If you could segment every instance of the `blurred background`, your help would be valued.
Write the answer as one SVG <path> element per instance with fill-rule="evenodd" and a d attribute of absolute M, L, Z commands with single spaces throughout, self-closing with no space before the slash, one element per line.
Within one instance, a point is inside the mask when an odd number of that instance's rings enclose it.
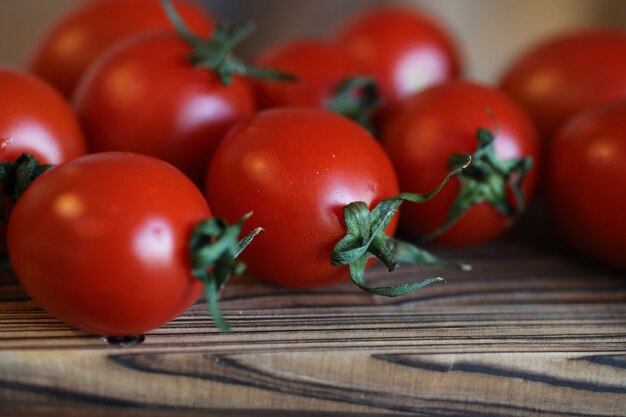
<path fill-rule="evenodd" d="M 444 25 L 455 38 L 463 53 L 467 77 L 487 82 L 495 82 L 512 59 L 536 42 L 547 36 L 572 28 L 594 25 L 600 25 L 626 28 L 626 0 L 405 0 L 394 2 L 411 5 L 426 12 Z M 395 1 L 389 0 L 201 0 L 216 16 L 236 22 L 251 20 L 257 22 L 258 30 L 243 46 L 242 55 L 249 55 L 268 45 L 287 37 L 309 35 L 330 36 L 339 23 L 357 10 L 379 3 Z M 86 0 L 0 0 L 0 65 L 22 66 L 33 43 L 46 27 L 67 9 Z"/>

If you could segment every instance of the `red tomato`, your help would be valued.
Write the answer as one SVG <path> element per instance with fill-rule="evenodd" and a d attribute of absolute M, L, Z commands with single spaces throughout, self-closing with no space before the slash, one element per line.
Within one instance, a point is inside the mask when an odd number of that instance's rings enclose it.
<path fill-rule="evenodd" d="M 340 31 L 338 39 L 348 52 L 359 64 L 363 73 L 375 76 L 381 91 L 382 97 L 390 104 L 395 104 L 415 92 L 428 86 L 458 77 L 460 70 L 458 51 L 447 33 L 435 22 L 423 14 L 411 9 L 391 6 L 384 6 L 368 10 L 345 23 Z"/>
<path fill-rule="evenodd" d="M 550 140 L 565 121 L 582 110 L 603 103 L 626 97 L 626 54 L 626 32 L 612 29 L 594 29 L 570 33 L 547 40 L 521 56 L 505 73 L 501 82 L 502 88 L 522 104 L 534 120 L 544 140 Z"/>
<path fill-rule="evenodd" d="M 66 97 L 70 97 L 82 74 L 94 59 L 113 44 L 131 35 L 148 30 L 157 29 L 166 29 L 172 27 L 161 6 L 159 0 L 96 0 L 88 2 L 70 11 L 48 29 L 34 49 L 28 65 L 29 69 L 59 89 Z M 177 9 L 191 30 L 201 36 L 207 36 L 211 33 L 214 23 L 210 15 L 196 4 L 185 0 L 174 0 Z"/>
<path fill-rule="evenodd" d="M 0 103 L 0 162 L 15 161 L 24 151 L 33 154 L 44 164 L 57 164 L 77 157 L 87 152 L 82 133 L 75 115 L 67 103 L 53 88 L 32 75 L 5 68 L 0 68 L 0 89 L 2 96 Z M 5 226 L 0 223 L 0 251 L 5 251 L 6 237 Z"/>
<path fill-rule="evenodd" d="M 244 235 L 257 225 L 266 229 L 242 255 L 250 273 L 270 282 L 291 287 L 315 287 L 332 283 L 349 278 L 348 268 L 330 266 L 330 255 L 334 246 L 346 233 L 342 208 L 351 202 L 362 201 L 371 206 L 398 193 L 397 179 L 391 163 L 378 143 L 359 125 L 347 119 L 324 110 L 312 108 L 281 108 L 262 112 L 231 131 L 219 145 L 209 168 L 207 183 L 207 197 L 215 214 L 232 221 L 251 210 L 254 214 L 243 230 Z M 387 227 L 387 233 L 393 233 L 397 224 L 394 219 Z"/>
<path fill-rule="evenodd" d="M 13 268 L 26 290 L 39 305 L 70 325 L 95 334 L 120 336 L 140 334 L 160 326 L 180 314 L 196 301 L 203 289 L 202 283 L 191 275 L 187 252 L 187 244 L 193 228 L 200 221 L 212 215 L 202 194 L 186 177 L 173 167 L 157 159 L 128 153 L 100 153 L 79 158 L 51 169 L 34 181 L 16 204 L 9 225 L 9 254 Z"/>
<path fill-rule="evenodd" d="M 530 156 L 537 162 L 539 155 L 539 145 L 532 123 L 518 105 L 498 90 L 470 82 L 451 82 L 429 88 L 407 100 L 391 114 L 382 127 L 382 142 L 397 170 L 401 189 L 405 192 L 423 193 L 435 188 L 448 171 L 450 156 L 455 153 L 472 154 L 477 148 L 477 128 L 487 128 L 496 135 L 494 145 L 497 156 L 501 159 L 510 159 Z M 512 219 L 502 215 L 490 204 L 484 202 L 473 206 L 454 226 L 433 240 L 438 243 L 454 245 L 476 244 L 496 237 L 510 227 Z M 459 179 L 455 178 L 432 200 L 424 204 L 403 206 L 400 222 L 401 227 L 416 236 L 428 234 L 441 226 L 460 189 Z M 531 197 L 537 179 L 536 170 L 532 169 L 524 185 L 524 194 L 527 199 Z"/>
<path fill-rule="evenodd" d="M 32 75 L 5 68 L 0 68 L 0 89 L 2 96 L 0 103 L 0 161 L 13 161 L 24 152 L 29 152 L 38 158 L 42 163 L 51 164 L 57 164 L 78 157 L 86 152 L 83 136 L 77 118 L 67 102 L 50 86 Z"/>
<path fill-rule="evenodd" d="M 256 60 L 256 66 L 279 70 L 299 77 L 296 81 L 288 82 L 256 79 L 253 83 L 258 104 L 260 108 L 266 108 L 286 106 L 308 106 L 326 108 L 338 88 L 346 79 L 359 73 L 356 63 L 338 46 L 327 41 L 312 39 L 299 39 L 282 44 L 262 53 Z"/>
<path fill-rule="evenodd" d="M 570 244 L 583 253 L 610 266 L 626 270 L 626 101 L 619 101 L 591 109 L 575 117 L 566 123 L 550 144 L 546 167 L 547 171 L 546 198 L 551 219 L 557 230 Z"/>
<path fill-rule="evenodd" d="M 254 100 L 249 86 L 243 78 L 235 77 L 231 85 L 223 85 L 213 70 L 193 67 L 187 60 L 192 48 L 176 34 L 164 32 L 146 34 L 119 45 L 102 56 L 89 70 L 77 88 L 74 100 L 75 107 L 84 128 L 90 150 L 94 152 L 122 150 L 150 155 L 164 160 L 176 166 L 198 183 L 202 184 L 213 149 L 229 127 L 240 119 L 251 115 L 254 111 Z"/>

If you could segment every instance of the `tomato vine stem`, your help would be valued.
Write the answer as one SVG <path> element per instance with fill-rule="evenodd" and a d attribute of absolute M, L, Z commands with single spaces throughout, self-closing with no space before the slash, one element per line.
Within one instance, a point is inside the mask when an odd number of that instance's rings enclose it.
<path fill-rule="evenodd" d="M 236 259 L 241 253 L 263 229 L 257 228 L 240 240 L 239 238 L 244 222 L 250 217 L 251 212 L 241 218 L 236 224 L 232 225 L 222 218 L 213 218 L 202 221 L 193 230 L 188 246 L 188 253 L 192 269 L 191 270 L 192 275 L 203 282 L 208 309 L 217 327 L 224 332 L 229 332 L 231 328 L 229 324 L 222 315 L 218 305 L 218 291 L 224 287 L 233 274 L 238 275 L 245 271 L 245 264 Z"/>
<path fill-rule="evenodd" d="M 472 206 L 485 202 L 490 203 L 497 211 L 505 216 L 514 217 L 521 215 L 526 206 L 523 191 L 523 185 L 528 172 L 532 169 L 533 163 L 532 157 L 526 157 L 504 160 L 497 157 L 494 144 L 495 137 L 490 130 L 485 128 L 479 128 L 476 133 L 477 139 L 477 148 L 472 157 L 472 162 L 468 168 L 459 173 L 458 177 L 461 184 L 461 188 L 450 209 L 443 224 L 432 232 L 422 237 L 422 241 L 428 241 L 442 234 L 453 226 Z M 450 158 L 449 163 L 451 168 L 459 164 L 466 155 L 454 154 Z M 514 201 L 510 201 L 507 192 L 507 187 L 513 193 Z"/>
<path fill-rule="evenodd" d="M 298 78 L 294 75 L 275 70 L 258 68 L 245 63 L 233 54 L 234 48 L 249 36 L 255 29 L 254 23 L 250 22 L 240 26 L 235 26 L 225 22 L 220 22 L 209 39 L 205 40 L 192 33 L 186 26 L 170 0 L 160 0 L 163 8 L 170 21 L 179 35 L 191 46 L 192 50 L 189 56 L 189 61 L 195 66 L 214 70 L 223 85 L 231 85 L 234 75 L 242 75 L 250 77 L 269 79 L 283 81 L 293 81 Z"/>
<path fill-rule="evenodd" d="M 384 230 L 403 202 L 423 203 L 433 198 L 441 190 L 451 177 L 458 174 L 468 167 L 472 160 L 471 156 L 465 155 L 447 175 L 435 190 L 424 194 L 404 193 L 381 201 L 370 211 L 366 203 L 361 201 L 353 202 L 344 207 L 344 216 L 347 234 L 335 246 L 331 255 L 331 264 L 335 266 L 349 266 L 350 276 L 353 282 L 360 288 L 369 293 L 391 297 L 401 296 L 430 284 L 445 281 L 440 277 L 429 278 L 419 282 L 381 287 L 371 287 L 365 284 L 365 268 L 368 260 L 373 257 L 379 258 L 387 267 L 390 272 L 396 269 L 400 263 L 467 270 L 471 269 L 470 266 L 444 260 L 414 245 L 390 237 L 385 234 Z"/>

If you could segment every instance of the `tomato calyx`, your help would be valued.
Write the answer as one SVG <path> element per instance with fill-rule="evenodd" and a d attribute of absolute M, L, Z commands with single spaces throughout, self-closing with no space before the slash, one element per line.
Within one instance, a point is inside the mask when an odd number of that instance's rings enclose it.
<path fill-rule="evenodd" d="M 236 46 L 248 37 L 256 28 L 253 22 L 248 22 L 241 26 L 235 26 L 225 22 L 220 22 L 210 38 L 205 40 L 193 34 L 186 26 L 170 0 L 160 0 L 163 8 L 178 34 L 193 48 L 189 58 L 190 63 L 195 66 L 214 70 L 223 85 L 231 85 L 234 75 L 239 75 L 281 81 L 293 81 L 297 79 L 295 75 L 269 69 L 264 69 L 251 66 L 234 56 L 233 51 Z"/>
<path fill-rule="evenodd" d="M 525 209 L 526 205 L 522 189 L 526 176 L 534 164 L 532 157 L 526 157 L 504 160 L 497 157 L 494 144 L 495 137 L 489 129 L 479 128 L 476 133 L 478 145 L 476 150 L 472 157 L 472 162 L 458 177 L 461 184 L 460 190 L 449 211 L 443 224 L 434 231 L 422 237 L 422 240 L 430 240 L 442 234 L 456 223 L 472 206 L 484 202 L 488 202 L 500 213 L 508 217 L 518 217 Z M 460 163 L 467 155 L 452 154 L 449 163 L 451 168 Z M 511 190 L 514 198 L 512 203 L 508 197 L 507 188 Z"/>
<path fill-rule="evenodd" d="M 4 162 L 0 163 L 0 184 L 2 184 L 2 198 L 0 198 L 0 220 L 5 224 L 7 220 L 3 204 L 4 198 L 8 198 L 11 202 L 16 202 L 26 190 L 33 181 L 53 166 L 48 164 L 40 164 L 37 158 L 31 154 L 27 153 L 23 153 L 14 161 Z"/>
<path fill-rule="evenodd" d="M 338 87 L 326 105 L 327 109 L 347 117 L 363 126 L 372 133 L 376 133 L 374 127 L 371 122 L 371 118 L 375 110 L 379 108 L 381 104 L 379 90 L 376 81 L 370 77 L 356 76 L 346 78 Z"/>
<path fill-rule="evenodd" d="M 236 259 L 262 229 L 258 227 L 242 239 L 239 239 L 243 224 L 251 215 L 250 213 L 241 218 L 236 224 L 232 225 L 222 218 L 213 218 L 202 221 L 193 230 L 188 246 L 188 254 L 192 268 L 190 273 L 204 284 L 208 309 L 217 327 L 224 332 L 230 332 L 230 325 L 223 317 L 218 305 L 217 292 L 224 287 L 232 275 L 242 274 L 245 270 L 245 264 Z"/>
<path fill-rule="evenodd" d="M 412 244 L 387 236 L 384 230 L 403 202 L 423 203 L 433 198 L 441 190 L 451 177 L 458 174 L 468 167 L 473 157 L 465 154 L 463 162 L 451 170 L 435 190 L 423 194 L 401 193 L 396 196 L 383 200 L 370 211 L 364 202 L 353 202 L 344 207 L 344 216 L 347 233 L 335 246 L 331 255 L 331 264 L 335 266 L 349 266 L 350 276 L 353 282 L 360 288 L 369 293 L 391 297 L 401 296 L 428 285 L 445 281 L 440 277 L 429 278 L 419 282 L 381 287 L 371 287 L 365 284 L 365 268 L 368 260 L 372 257 L 377 257 L 385 264 L 390 272 L 396 269 L 400 263 L 466 270 L 471 270 L 470 266 L 441 259 L 430 253 Z"/>

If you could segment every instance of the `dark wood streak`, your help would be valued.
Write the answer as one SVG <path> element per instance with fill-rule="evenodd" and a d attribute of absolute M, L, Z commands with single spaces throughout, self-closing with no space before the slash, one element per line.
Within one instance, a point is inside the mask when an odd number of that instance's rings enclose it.
<path fill-rule="evenodd" d="M 222 356 L 201 355 L 202 359 L 201 363 L 196 360 L 192 361 L 197 365 L 194 369 L 181 372 L 175 364 L 172 370 L 167 367 L 167 355 L 147 355 L 139 358 L 134 355 L 125 355 L 110 358 L 115 364 L 140 372 L 213 381 L 226 384 L 246 386 L 279 393 L 365 406 L 418 416 L 467 417 L 467 413 L 456 408 L 431 406 L 438 403 L 445 404 L 455 403 L 465 406 L 469 406 L 476 410 L 481 410 L 479 414 L 471 415 L 485 417 L 504 417 L 518 415 L 518 411 L 536 412 L 536 408 L 475 401 L 458 401 L 427 397 L 400 395 L 396 394 L 392 396 L 387 392 L 382 391 L 360 390 L 334 385 L 282 377 L 242 364 L 235 359 Z M 581 417 L 595 417 L 595 414 L 576 414 L 554 411 L 541 411 L 546 415 Z M 502 413 L 502 409 L 507 409 L 514 413 Z M 493 407 L 501 411 L 485 411 Z M 428 405 L 417 406 L 417 402 Z"/>
<path fill-rule="evenodd" d="M 389 402 L 388 396 L 383 393 L 351 389 L 335 385 L 311 382 L 305 382 L 295 379 L 286 378 L 246 366 L 231 358 L 220 356 L 201 355 L 202 360 L 198 362 L 198 357 L 194 358 L 194 363 L 198 365 L 195 369 L 182 372 L 177 367 L 169 368 L 166 355 L 146 355 L 142 357 L 131 355 L 110 357 L 114 363 L 136 371 L 207 380 L 228 384 L 240 385 L 287 394 L 362 405 L 399 412 L 418 412 L 418 408 L 398 406 L 395 402 Z M 400 396 L 405 401 L 412 398 Z M 399 400 L 398 396 L 394 396 L 395 400 Z"/>
<path fill-rule="evenodd" d="M 587 356 L 579 358 L 576 360 L 586 361 L 590 362 L 594 364 L 608 366 L 622 369 L 626 369 L 626 355 L 594 355 L 592 356 Z"/>
<path fill-rule="evenodd" d="M 45 400 L 63 403 L 97 405 L 105 405 L 111 407 L 139 408 L 149 406 L 140 402 L 124 400 L 74 391 L 67 390 L 56 387 L 22 383 L 8 380 L 0 379 L 0 390 L 4 390 L 32 394 L 36 396 L 42 396 Z"/>
<path fill-rule="evenodd" d="M 505 296 L 511 296 L 511 289 L 490 289 L 486 281 L 483 289 L 477 290 L 468 290 L 448 291 L 444 294 L 435 294 L 385 300 L 384 304 L 397 306 L 430 301 L 443 301 L 462 298 L 466 299 Z M 611 287 L 591 288 L 587 287 L 579 288 L 563 288 L 559 296 L 568 295 L 574 295 L 585 303 L 595 303 L 610 298 L 611 302 L 618 303 L 626 301 L 626 285 L 622 283 L 616 283 Z M 295 294 L 265 294 L 222 297 L 221 302 L 226 305 L 230 302 L 251 301 L 257 301 L 265 299 L 278 299 L 282 297 L 293 299 L 299 296 L 305 296 L 309 299 L 308 303 L 286 308 L 295 308 L 314 305 L 311 298 L 340 296 L 346 293 L 334 292 L 319 293 L 310 292 Z M 545 303 L 545 300 L 537 300 L 537 296 L 546 295 L 554 296 L 554 288 L 525 288 L 519 290 L 519 295 L 525 295 L 523 299 L 508 300 L 507 304 L 521 304 L 528 305 Z M 362 302 L 352 304 L 341 304 L 345 307 L 362 306 Z M 573 303 L 573 300 L 559 300 L 558 303 Z M 475 286 L 480 286 L 480 281 L 471 283 Z M 597 295 L 596 299 L 589 295 Z"/>
<path fill-rule="evenodd" d="M 281 393 L 354 404 L 423 416 L 452 416 L 465 417 L 469 414 L 465 411 L 459 413 L 459 409 L 469 407 L 479 413 L 473 416 L 492 417 L 503 417 L 519 415 L 519 412 L 540 412 L 544 415 L 582 417 L 590 417 L 601 416 L 601 414 L 563 412 L 551 410 L 538 410 L 537 408 L 507 404 L 466 400 L 461 402 L 449 399 L 394 394 L 392 403 L 388 392 L 380 391 L 373 391 L 350 389 L 341 386 L 301 381 L 296 379 L 280 377 L 243 364 L 234 359 L 223 356 L 202 355 L 203 364 L 185 372 L 168 369 L 166 355 L 148 355 L 139 360 L 133 355 L 111 358 L 117 364 L 137 371 L 189 378 L 205 379 L 221 383 L 247 386 Z M 438 404 L 457 404 L 459 408 L 453 408 L 433 405 Z M 422 406 L 412 405 L 416 403 L 427 404 Z M 511 412 L 503 413 L 504 408 Z M 175 365 L 174 369 L 181 369 Z"/>
<path fill-rule="evenodd" d="M 490 366 L 483 364 L 460 361 L 455 362 L 449 366 L 445 366 L 409 355 L 383 355 L 374 355 L 375 358 L 389 362 L 405 366 L 439 372 L 455 372 L 476 373 L 500 377 L 520 379 L 520 380 L 536 382 L 561 387 L 572 388 L 578 390 L 622 394 L 626 394 L 626 386 L 609 385 L 555 377 L 545 374 L 541 374 L 502 367 Z"/>

